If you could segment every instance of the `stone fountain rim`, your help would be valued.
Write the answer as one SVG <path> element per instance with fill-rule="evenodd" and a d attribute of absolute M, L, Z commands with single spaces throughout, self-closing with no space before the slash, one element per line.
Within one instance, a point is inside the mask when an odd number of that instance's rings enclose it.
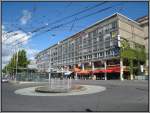
<path fill-rule="evenodd" d="M 106 87 L 102 86 L 92 85 L 82 85 L 80 86 L 85 86 L 86 88 L 86 90 L 80 91 L 73 91 L 66 93 L 43 93 L 35 92 L 35 88 L 38 86 L 24 88 L 16 90 L 14 93 L 16 94 L 28 96 L 75 96 L 88 94 L 92 94 L 101 92 L 106 90 Z"/>
<path fill-rule="evenodd" d="M 86 90 L 86 88 L 83 85 L 72 85 L 72 87 L 71 88 L 62 88 L 61 86 L 60 88 L 55 88 L 54 90 L 53 88 L 49 89 L 49 86 L 38 86 L 35 89 L 36 92 L 40 92 L 40 93 L 69 93 L 70 91 L 73 91 L 73 92 L 79 92 L 80 91 Z M 79 87 L 78 86 L 79 86 Z M 78 88 L 77 87 L 78 87 Z M 77 88 L 77 89 L 76 89 Z"/>

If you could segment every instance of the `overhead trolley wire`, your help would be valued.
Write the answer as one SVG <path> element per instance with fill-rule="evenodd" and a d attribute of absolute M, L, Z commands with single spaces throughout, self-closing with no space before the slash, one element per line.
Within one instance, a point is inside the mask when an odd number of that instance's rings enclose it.
<path fill-rule="evenodd" d="M 106 3 L 107 2 L 104 2 L 100 3 L 91 7 L 85 9 L 80 11 L 68 16 L 62 18 L 50 23 L 48 23 L 48 25 L 43 26 L 36 29 L 31 32 L 36 32 L 49 26 L 50 25 L 57 24 L 55 23 L 61 22 L 65 20 L 80 14 L 88 11 L 102 5 Z"/>
<path fill-rule="evenodd" d="M 80 11 L 68 16 L 62 18 L 55 21 L 51 23 L 49 23 L 50 25 L 55 24 L 59 22 L 64 21 L 66 19 L 68 19 L 72 17 L 80 14 L 88 11 L 102 5 L 106 3 L 106 1 L 95 5 L 91 7 L 89 7 L 85 9 Z M 33 32 L 38 32 L 38 31 L 47 27 L 49 26 L 47 25 L 40 27 L 32 31 Z M 7 33 L 9 33 L 14 32 L 12 30 Z M 36 10 L 37 10 L 37 9 L 36 8 Z"/>
<path fill-rule="evenodd" d="M 38 35 L 38 36 L 42 34 L 43 33 L 54 30 L 55 29 L 59 28 L 65 25 L 72 23 L 74 20 L 71 20 L 71 21 L 58 25 L 51 27 L 51 28 L 44 31 L 39 34 L 38 34 L 34 35 L 34 37 L 32 37 L 33 40 L 33 38 L 37 37 L 35 36 Z M 78 20 L 84 19 L 85 18 L 99 13 L 110 9 L 114 7 L 117 7 L 115 6 L 112 6 L 105 8 L 97 11 L 93 13 L 83 16 L 77 19 Z M 14 44 L 16 45 L 20 44 L 26 41 L 25 39 L 24 41 Z M 28 40 L 31 39 L 30 37 L 29 39 L 26 40 Z M 118 6 L 118 5 L 117 4 L 117 6 Z M 33 32 L 32 31 L 32 33 L 33 33 Z"/>
<path fill-rule="evenodd" d="M 88 17 L 110 9 L 114 7 L 109 7 L 99 10 L 95 12 L 81 17 L 76 19 L 76 20 L 80 20 Z M 62 26 L 69 24 L 75 21 L 73 20 L 67 22 L 62 24 L 57 25 L 50 28 L 51 28 L 44 31 L 38 35 L 39 36 L 40 34 L 46 33 L 46 32 L 52 31 L 52 30 L 62 27 Z M 16 43 L 19 44 L 25 42 L 23 41 L 23 42 Z M 32 37 L 32 39 L 35 38 L 36 36 L 35 37 Z M 30 37 L 29 39 L 31 39 Z M 14 45 L 15 46 L 16 44 Z M 27 41 L 25 40 L 25 41 Z"/>
<path fill-rule="evenodd" d="M 67 16 L 60 19 L 59 19 L 53 22 L 48 24 L 49 24 L 35 29 L 36 29 L 30 32 L 30 33 L 36 33 L 36 32 L 39 32 L 40 30 L 43 29 L 49 26 L 48 25 L 50 24 L 51 25 L 58 23 L 58 22 L 60 22 L 66 19 L 68 19 L 74 16 L 81 14 L 81 13 L 83 13 L 92 9 L 96 8 L 96 7 L 100 6 L 106 3 L 106 2 L 102 2 L 91 7 L 88 7 L 85 9 L 75 13 L 69 16 Z M 53 29 L 60 27 L 61 25 L 59 25 L 52 28 Z M 10 38 L 5 39 L 3 42 L 5 42 L 6 40 Z M 14 34 L 15 37 L 17 35 L 17 33 Z M 31 35 L 28 32 L 27 35 Z M 13 32 L 13 31 L 11 31 L 9 33 Z M 13 36 L 12 34 L 11 36 Z M 38 10 L 36 9 L 36 10 Z M 25 32 L 26 33 L 26 32 Z M 10 37 L 11 38 L 11 37 Z M 24 38 L 24 37 L 23 37 Z"/>

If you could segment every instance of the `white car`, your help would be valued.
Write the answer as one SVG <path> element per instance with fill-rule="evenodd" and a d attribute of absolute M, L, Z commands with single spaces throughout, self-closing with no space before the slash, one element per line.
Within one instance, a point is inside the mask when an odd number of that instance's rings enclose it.
<path fill-rule="evenodd" d="M 2 78 L 2 83 L 8 83 L 9 79 L 7 78 Z"/>

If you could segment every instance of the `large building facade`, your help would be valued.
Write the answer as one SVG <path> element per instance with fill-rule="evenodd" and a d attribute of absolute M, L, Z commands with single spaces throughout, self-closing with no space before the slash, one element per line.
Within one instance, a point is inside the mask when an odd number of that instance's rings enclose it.
<path fill-rule="evenodd" d="M 124 15 L 116 13 L 100 21 L 77 33 L 70 37 L 69 37 L 62 41 L 40 52 L 36 57 L 38 70 L 41 72 L 49 72 L 50 70 L 55 71 L 61 70 L 61 69 L 65 70 L 69 70 L 73 72 L 75 76 L 82 79 L 83 78 L 90 78 L 94 75 L 98 79 L 134 79 L 134 77 L 129 74 L 129 69 L 128 71 L 127 66 L 124 66 L 124 59 L 122 62 L 120 55 L 120 49 L 124 40 L 126 40 L 130 43 L 130 47 L 132 48 L 141 47 L 145 48 L 145 34 L 144 30 L 140 25 L 139 23 L 124 16 Z"/>

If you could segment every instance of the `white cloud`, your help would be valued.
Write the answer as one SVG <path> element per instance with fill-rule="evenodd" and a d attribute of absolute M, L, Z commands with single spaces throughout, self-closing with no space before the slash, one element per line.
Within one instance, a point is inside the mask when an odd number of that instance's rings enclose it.
<path fill-rule="evenodd" d="M 23 10 L 22 12 L 23 14 L 20 20 L 22 25 L 25 25 L 31 18 L 31 12 L 27 10 Z"/>
<path fill-rule="evenodd" d="M 28 40 L 32 35 L 33 34 L 28 35 L 28 34 L 20 30 L 19 31 L 15 31 L 7 34 L 7 33 L 2 35 L 2 40 L 3 44 L 7 44 L 5 45 L 12 43 L 10 44 L 15 45 L 15 43 L 20 43 L 21 41 L 22 44 L 26 44 Z"/>
<path fill-rule="evenodd" d="M 5 34 L 2 34 L 2 68 L 7 64 L 12 56 L 16 51 L 16 47 L 14 45 L 17 43 L 21 43 L 23 45 L 27 45 L 28 43 L 28 39 L 32 37 L 32 35 L 33 34 L 29 33 L 28 34 L 20 30 L 19 31 L 15 31 L 10 33 L 5 33 L 3 32 L 7 32 L 6 30 L 2 29 L 2 33 L 3 33 Z M 29 51 L 27 51 L 27 56 L 29 56 L 29 58 L 33 56 L 33 54 L 34 53 L 37 53 L 35 52 L 39 50 L 37 50 L 31 49 L 33 50 L 25 49 Z M 34 52 L 32 54 L 31 50 L 32 51 Z"/>

